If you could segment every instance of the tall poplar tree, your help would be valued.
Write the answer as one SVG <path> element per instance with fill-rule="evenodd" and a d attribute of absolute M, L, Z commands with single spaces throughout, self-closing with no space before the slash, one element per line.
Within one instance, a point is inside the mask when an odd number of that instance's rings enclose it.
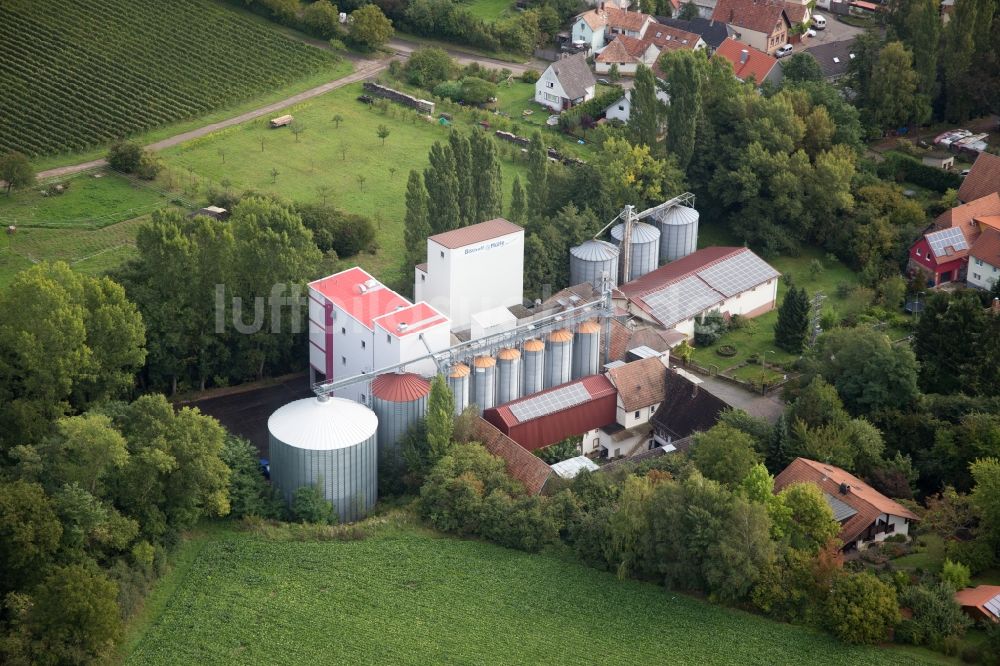
<path fill-rule="evenodd" d="M 455 161 L 450 148 L 436 141 L 432 146 L 429 153 L 430 166 L 424 172 L 424 183 L 429 196 L 429 210 L 434 211 L 434 216 L 430 220 L 432 232 L 437 233 L 461 227 L 461 214 L 459 200 L 460 187 L 456 173 Z"/>
<path fill-rule="evenodd" d="M 547 177 L 548 157 L 540 131 L 537 131 L 532 135 L 528 150 L 528 155 L 527 218 L 534 219 L 542 217 L 548 209 L 548 181 Z"/>
<path fill-rule="evenodd" d="M 465 226 L 482 221 L 477 219 L 478 210 L 474 180 L 479 174 L 474 174 L 470 143 L 469 139 L 463 134 L 457 131 L 452 131 L 449 137 L 449 145 L 454 160 L 455 172 L 458 184 L 458 199 L 461 221 L 460 226 Z"/>
<path fill-rule="evenodd" d="M 665 71 L 670 100 L 666 113 L 668 131 L 666 141 L 667 152 L 675 157 L 681 170 L 686 172 L 694 154 L 697 128 L 699 119 L 702 113 L 702 97 L 703 65 L 704 61 L 698 53 L 684 50 L 669 52 L 662 61 Z"/>
<path fill-rule="evenodd" d="M 520 183 L 519 177 L 515 176 L 512 187 L 510 207 L 509 208 L 508 219 L 516 224 L 523 225 L 525 220 L 526 208 L 525 195 Z"/>
<path fill-rule="evenodd" d="M 904 42 L 913 53 L 913 65 L 919 79 L 918 90 L 930 100 L 936 98 L 937 90 L 938 55 L 940 46 L 941 26 L 939 0 L 910 0 L 907 7 L 907 13 L 903 21 L 905 38 Z"/>
<path fill-rule="evenodd" d="M 643 65 L 639 65 L 634 81 L 634 86 L 631 92 L 631 110 L 628 124 L 634 138 L 635 144 L 648 146 L 652 153 L 656 153 L 658 133 L 663 116 L 661 103 L 656 97 L 656 83 L 651 69 Z"/>
<path fill-rule="evenodd" d="M 473 168 L 473 181 L 477 210 L 474 223 L 492 219 L 502 214 L 502 174 L 496 142 L 488 134 L 477 132 L 471 135 L 470 140 Z"/>
<path fill-rule="evenodd" d="M 406 194 L 406 207 L 404 237 L 407 254 L 407 266 L 417 264 L 425 260 L 426 242 L 427 237 L 431 235 L 431 228 L 429 216 L 429 196 L 419 172 L 415 170 L 411 170 L 409 175 Z"/>

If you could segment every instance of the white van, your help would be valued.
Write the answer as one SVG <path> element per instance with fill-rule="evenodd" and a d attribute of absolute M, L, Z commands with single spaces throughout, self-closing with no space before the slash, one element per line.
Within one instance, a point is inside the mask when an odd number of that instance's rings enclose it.
<path fill-rule="evenodd" d="M 825 29 L 827 21 L 822 15 L 814 14 L 812 18 L 812 24 L 815 29 L 820 30 Z"/>

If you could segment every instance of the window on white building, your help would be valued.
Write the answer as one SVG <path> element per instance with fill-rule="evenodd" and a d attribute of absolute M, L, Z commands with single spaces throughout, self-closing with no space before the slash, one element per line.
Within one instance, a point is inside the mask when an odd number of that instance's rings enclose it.
<path fill-rule="evenodd" d="M 640 411 L 636 411 L 634 414 L 634 418 L 639 418 L 640 416 Z"/>
<path fill-rule="evenodd" d="M 977 280 L 979 280 L 981 279 L 981 275 L 977 273 L 973 273 L 973 278 Z"/>
<path fill-rule="evenodd" d="M 363 392 L 361 395 L 360 393 L 360 400 L 362 403 L 366 401 L 366 396 Z"/>
<path fill-rule="evenodd" d="M 624 111 L 624 105 L 619 105 L 618 108 L 619 111 Z"/>
<path fill-rule="evenodd" d="M 342 327 L 341 331 L 342 335 L 346 335 L 346 328 L 344 327 Z"/>
<path fill-rule="evenodd" d="M 342 356 L 342 365 L 346 365 L 347 360 L 346 357 Z"/>
<path fill-rule="evenodd" d="M 559 101 L 559 97 L 548 93 L 543 93 L 544 97 L 547 101 L 553 102 L 557 102 Z"/>
<path fill-rule="evenodd" d="M 979 259 L 975 259 L 975 262 L 977 266 L 981 266 L 983 265 L 983 261 Z"/>
<path fill-rule="evenodd" d="M 546 86 L 551 89 L 554 88 L 554 82 L 549 81 L 551 82 L 546 82 Z"/>
<path fill-rule="evenodd" d="M 654 414 L 655 410 L 655 406 L 651 406 L 649 409 L 649 413 L 651 417 Z"/>
<path fill-rule="evenodd" d="M 443 251 L 440 251 L 440 257 L 443 258 L 444 258 L 445 254 Z"/>
<path fill-rule="evenodd" d="M 362 340 L 361 343 L 361 345 L 363 349 L 366 348 L 366 341 Z"/>
<path fill-rule="evenodd" d="M 392 340 L 391 335 L 389 334 L 386 335 L 387 343 L 390 344 L 391 344 Z"/>

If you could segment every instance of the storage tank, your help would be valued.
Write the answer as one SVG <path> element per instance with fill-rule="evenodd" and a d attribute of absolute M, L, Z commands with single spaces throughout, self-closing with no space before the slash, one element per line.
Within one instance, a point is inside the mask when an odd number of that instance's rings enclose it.
<path fill-rule="evenodd" d="M 519 398 L 521 385 L 521 354 L 517 349 L 509 348 L 499 349 L 497 356 L 497 387 L 496 404 L 501 405 Z"/>
<path fill-rule="evenodd" d="M 377 434 L 379 420 L 375 413 L 363 405 L 348 399 L 324 396 L 297 400 L 278 409 L 268 418 L 270 475 L 272 482 L 281 492 L 286 502 L 291 504 L 295 491 L 302 486 L 319 484 L 326 499 L 331 501 L 341 522 L 354 521 L 364 517 L 377 500 Z"/>
<path fill-rule="evenodd" d="M 699 219 L 699 214 L 696 209 L 681 205 L 675 205 L 655 215 L 661 233 L 660 240 L 660 260 L 665 263 L 679 259 L 696 251 L 697 247 Z"/>
<path fill-rule="evenodd" d="M 530 339 L 525 341 L 522 347 L 523 351 L 522 366 L 522 396 L 527 396 L 544 390 L 544 368 L 545 346 L 541 339 Z"/>
<path fill-rule="evenodd" d="M 573 339 L 573 335 L 568 329 L 558 329 L 550 334 L 547 341 L 545 357 L 545 388 L 559 385 L 571 381 Z"/>
<path fill-rule="evenodd" d="M 473 401 L 478 407 L 480 413 L 485 409 L 491 408 L 495 405 L 496 387 L 496 359 L 489 356 L 476 356 L 473 361 L 473 379 L 472 383 Z"/>
<path fill-rule="evenodd" d="M 602 277 L 606 272 L 613 288 L 617 285 L 619 251 L 616 246 L 606 241 L 596 240 L 590 240 L 570 249 L 570 285 L 576 285 L 588 282 L 597 289 L 601 289 Z"/>
<path fill-rule="evenodd" d="M 630 272 L 629 276 L 621 276 L 625 283 L 636 279 L 657 268 L 659 263 L 660 237 L 660 231 L 654 226 L 641 222 L 635 222 L 632 227 L 631 248 L 632 248 Z M 624 223 L 619 223 L 612 228 L 611 235 L 618 243 L 621 251 L 621 243 L 624 232 Z"/>
<path fill-rule="evenodd" d="M 597 374 L 600 368 L 600 340 L 601 326 L 594 320 L 588 320 L 579 325 L 576 332 L 573 348 L 573 359 L 572 374 L 574 380 L 582 377 Z"/>
<path fill-rule="evenodd" d="M 471 371 L 469 367 L 463 363 L 457 363 L 451 366 L 448 376 L 448 384 L 453 394 L 455 405 L 455 415 L 460 415 L 469 404 L 470 390 L 469 384 Z"/>
<path fill-rule="evenodd" d="M 389 454 L 398 455 L 401 440 L 412 425 L 426 416 L 428 399 L 431 388 L 430 382 L 422 377 L 412 373 L 389 373 L 377 376 L 371 384 L 372 407 L 378 419 L 378 445 L 380 457 Z"/>

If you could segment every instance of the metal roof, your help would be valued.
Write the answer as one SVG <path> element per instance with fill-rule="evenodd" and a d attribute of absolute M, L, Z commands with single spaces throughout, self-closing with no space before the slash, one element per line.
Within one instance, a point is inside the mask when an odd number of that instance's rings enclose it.
<path fill-rule="evenodd" d="M 653 216 L 661 224 L 673 226 L 683 226 L 698 222 L 699 218 L 699 214 L 697 210 L 686 206 L 676 205 L 658 213 Z"/>
<path fill-rule="evenodd" d="M 431 386 L 429 381 L 418 375 L 411 373 L 387 373 L 376 377 L 371 384 L 371 393 L 373 397 L 392 402 L 408 402 L 422 398 L 430 393 Z"/>
<path fill-rule="evenodd" d="M 829 493 L 823 493 L 826 501 L 833 512 L 835 520 L 840 523 L 859 513 L 853 508 Z"/>
<path fill-rule="evenodd" d="M 582 260 L 593 261 L 603 261 L 616 258 L 619 254 L 619 249 L 607 241 L 595 240 L 589 240 L 579 245 L 570 249 L 571 255 Z"/>
<path fill-rule="evenodd" d="M 570 479 L 575 478 L 581 471 L 597 471 L 600 467 L 586 456 L 577 456 L 556 463 L 550 466 L 552 470 L 558 476 L 565 479 Z"/>
<path fill-rule="evenodd" d="M 656 227 L 646 223 L 639 222 L 632 225 L 632 244 L 639 243 L 658 242 L 660 236 L 660 232 Z M 611 228 L 611 234 L 614 239 L 621 242 L 624 231 L 624 224 L 620 223 Z"/>
<path fill-rule="evenodd" d="M 323 398 L 313 397 L 295 401 L 285 405 L 274 412 L 268 420 L 268 431 L 275 438 L 292 447 L 310 450 L 332 450 L 353 446 L 373 436 L 377 430 L 378 419 L 373 411 L 354 401 L 337 397 Z"/>
<path fill-rule="evenodd" d="M 429 237 L 428 239 L 446 248 L 453 249 L 481 242 L 516 233 L 523 232 L 523 228 L 503 218 L 495 218 L 495 219 L 441 233 Z"/>

